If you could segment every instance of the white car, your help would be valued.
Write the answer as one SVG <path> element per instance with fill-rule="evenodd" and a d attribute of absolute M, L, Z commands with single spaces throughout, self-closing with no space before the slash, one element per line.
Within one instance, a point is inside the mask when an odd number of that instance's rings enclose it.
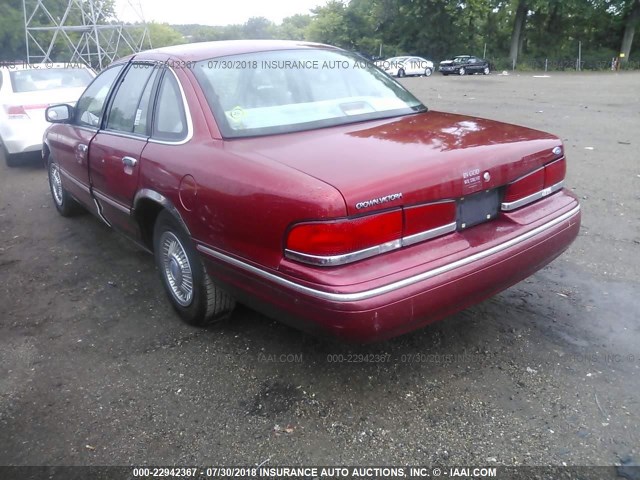
<path fill-rule="evenodd" d="M 12 166 L 18 165 L 24 153 L 41 151 L 43 134 L 49 123 L 46 122 L 44 112 L 49 105 L 65 103 L 74 104 L 95 76 L 95 72 L 86 66 L 79 64 L 59 64 L 55 63 L 39 64 L 4 63 L 0 65 L 0 147 L 3 151 L 7 165 Z"/>
<path fill-rule="evenodd" d="M 432 61 L 420 57 L 412 56 L 399 56 L 376 62 L 376 65 L 392 76 L 398 77 L 413 76 L 431 76 L 434 70 L 434 65 Z"/>

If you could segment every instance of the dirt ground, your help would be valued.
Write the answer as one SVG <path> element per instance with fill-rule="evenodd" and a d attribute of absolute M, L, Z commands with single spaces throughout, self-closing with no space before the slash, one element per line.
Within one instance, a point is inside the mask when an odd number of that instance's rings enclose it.
<path fill-rule="evenodd" d="M 640 461 L 640 282 L 640 73 L 552 74 L 547 78 L 527 75 L 411 78 L 402 82 L 432 109 L 471 114 L 547 130 L 564 138 L 568 160 L 567 186 L 583 200 L 582 233 L 568 252 L 539 273 L 488 301 L 420 331 L 383 343 L 358 348 L 308 336 L 241 306 L 228 321 L 204 330 L 182 325 L 165 298 L 151 258 L 88 214 L 68 220 L 56 214 L 48 190 L 45 171 L 36 162 L 10 170 L 0 158 L 0 465 L 300 465 L 610 465 Z M 357 362 L 361 353 L 380 353 L 379 362 Z"/>

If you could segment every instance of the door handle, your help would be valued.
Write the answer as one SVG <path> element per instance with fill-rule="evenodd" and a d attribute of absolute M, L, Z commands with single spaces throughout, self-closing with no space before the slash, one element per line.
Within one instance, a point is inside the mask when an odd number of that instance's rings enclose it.
<path fill-rule="evenodd" d="M 75 157 L 76 161 L 80 164 L 83 164 L 87 159 L 88 146 L 85 144 L 79 144 L 76 146 L 75 153 Z"/>
<path fill-rule="evenodd" d="M 135 167 L 137 163 L 137 159 L 127 156 L 126 156 L 122 158 L 122 160 L 123 164 L 128 167 Z"/>

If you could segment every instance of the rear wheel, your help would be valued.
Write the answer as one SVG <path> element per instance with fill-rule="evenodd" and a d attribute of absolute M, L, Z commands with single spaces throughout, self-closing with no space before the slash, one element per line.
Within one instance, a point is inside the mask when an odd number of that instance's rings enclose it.
<path fill-rule="evenodd" d="M 235 306 L 235 301 L 233 297 L 212 282 L 189 236 L 175 218 L 166 211 L 162 211 L 158 216 L 154 229 L 154 254 L 157 266 L 166 292 L 173 307 L 186 323 L 197 326 L 203 326 L 225 318 L 230 315 Z"/>
<path fill-rule="evenodd" d="M 484 76 L 485 75 L 489 75 L 490 71 L 490 68 L 487 66 L 486 66 L 483 71 Z"/>
<path fill-rule="evenodd" d="M 461 67 L 458 72 L 458 73 L 460 76 L 464 76 L 466 73 L 466 71 L 464 67 Z"/>
<path fill-rule="evenodd" d="M 403 78 L 401 77 L 405 77 L 405 70 L 403 69 L 399 69 L 398 72 L 398 77 Z"/>
<path fill-rule="evenodd" d="M 62 182 L 62 178 L 59 166 L 55 160 L 50 156 L 48 164 L 48 178 L 50 189 L 55 206 L 58 212 L 63 216 L 67 217 L 75 215 L 81 211 L 81 207 L 78 203 L 64 188 Z"/>

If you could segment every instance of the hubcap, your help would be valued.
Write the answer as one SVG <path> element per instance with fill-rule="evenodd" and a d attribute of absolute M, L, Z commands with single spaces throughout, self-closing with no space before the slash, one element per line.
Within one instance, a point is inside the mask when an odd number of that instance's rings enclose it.
<path fill-rule="evenodd" d="M 63 191 L 60 171 L 59 166 L 55 163 L 51 163 L 49 173 L 51 188 L 54 200 L 58 206 L 63 206 Z"/>
<path fill-rule="evenodd" d="M 164 276 L 169 286 L 173 297 L 179 305 L 186 307 L 191 304 L 193 297 L 193 276 L 191 267 L 187 255 L 183 246 L 177 236 L 171 232 L 167 231 L 162 234 L 160 240 L 161 258 Z"/>

